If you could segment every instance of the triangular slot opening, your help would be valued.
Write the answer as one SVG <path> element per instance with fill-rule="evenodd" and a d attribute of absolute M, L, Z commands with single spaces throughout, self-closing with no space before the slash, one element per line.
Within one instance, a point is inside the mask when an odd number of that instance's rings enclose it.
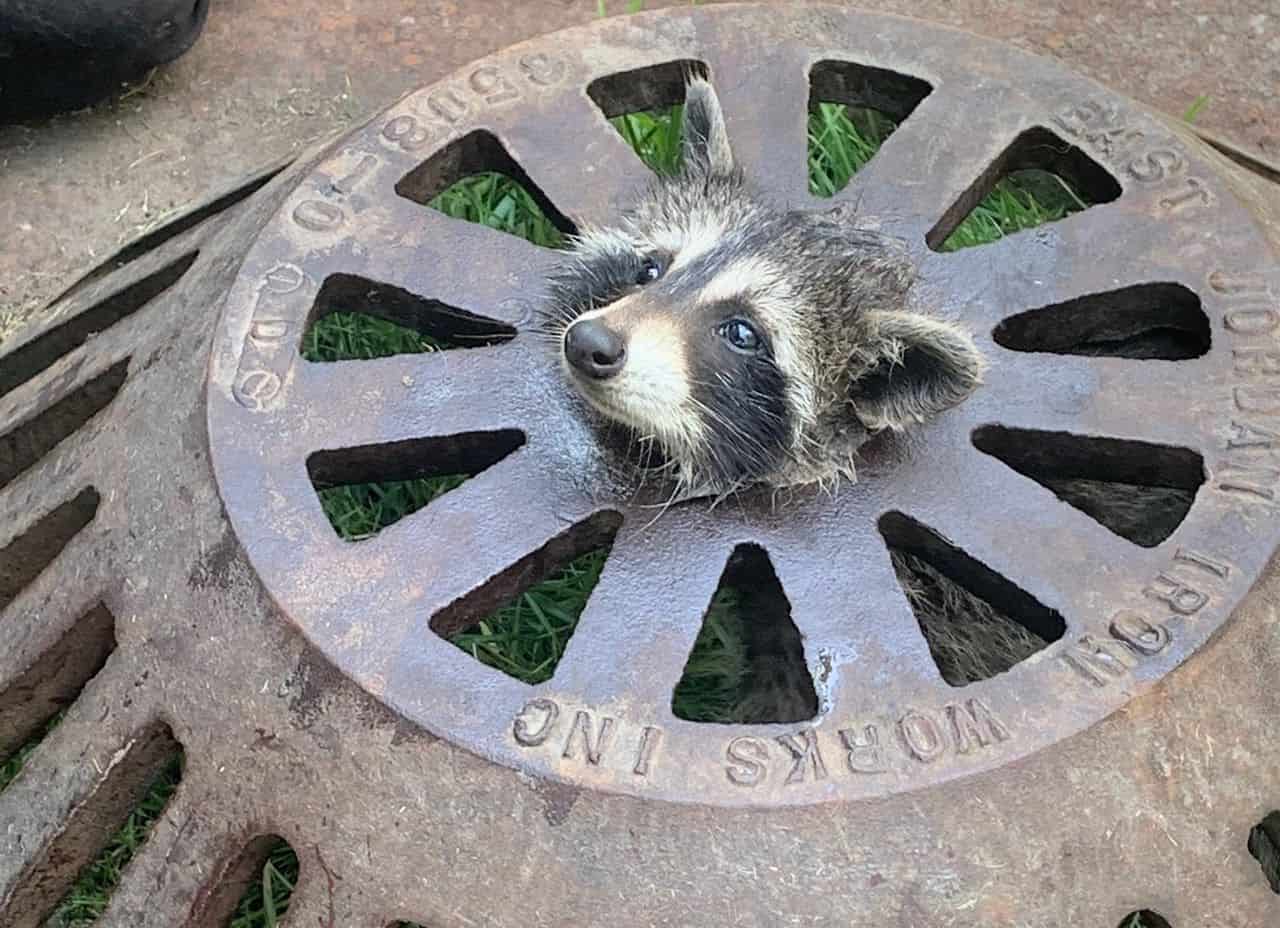
<path fill-rule="evenodd" d="M 235 889 L 248 883 L 236 902 L 227 922 L 230 928 L 241 926 L 273 926 L 288 910 L 300 873 L 300 865 L 296 852 L 288 841 L 277 835 L 264 835 L 251 842 L 234 865 L 224 876 L 223 885 L 212 904 L 207 905 L 205 911 L 212 915 L 228 897 L 226 889 Z M 208 924 L 214 924 L 215 920 L 211 918 Z"/>
<path fill-rule="evenodd" d="M 1196 358 L 1208 353 L 1211 343 L 1211 327 L 1197 294 L 1177 283 L 1146 283 L 1084 296 L 1020 313 L 1003 320 L 992 333 L 997 344 L 1014 351 L 1138 359 L 1181 360 Z"/>
<path fill-rule="evenodd" d="M 1185 518 L 1206 475 L 1202 455 L 1189 449 L 1135 441 L 990 425 L 975 430 L 972 441 L 977 448 L 1038 483 L 1115 534 L 1141 547 L 1153 547 L 1167 539 Z"/>
<path fill-rule="evenodd" d="M 819 707 L 812 676 L 806 663 L 802 636 L 791 618 L 791 607 L 767 553 L 755 544 L 738 545 L 728 560 L 672 698 L 672 712 L 678 717 L 692 722 L 751 724 L 795 723 L 815 718 Z"/>
<path fill-rule="evenodd" d="M 1053 222 L 1096 205 L 1116 200 L 1123 190 L 1113 176 L 1078 147 L 1068 143 L 1046 128 L 1036 127 L 1022 132 L 951 206 L 925 238 L 930 249 L 943 252 L 990 243 L 1008 235 Z"/>
<path fill-rule="evenodd" d="M 810 193 L 822 197 L 832 197 L 846 186 L 851 178 L 869 162 L 892 133 L 932 91 L 932 86 L 923 80 L 896 72 L 845 61 L 828 60 L 817 63 L 811 70 L 808 127 L 808 179 Z"/>
<path fill-rule="evenodd" d="M 1162 916 L 1151 910 L 1145 909 L 1130 913 L 1123 918 L 1117 928 L 1172 928 L 1171 923 Z"/>
<path fill-rule="evenodd" d="M 403 177 L 394 188 L 400 196 L 440 211 L 453 218 L 475 223 L 526 239 L 534 244 L 546 247 L 561 247 L 565 236 L 576 232 L 573 223 L 556 208 L 492 133 L 478 129 L 450 143 Z"/>
<path fill-rule="evenodd" d="M 708 71 L 705 63 L 690 59 L 681 59 L 613 74 L 591 81 L 586 92 L 613 126 L 647 166 L 656 173 L 667 175 L 675 173 L 681 164 L 681 152 L 685 87 L 690 75 L 707 77 Z"/>
<path fill-rule="evenodd" d="M 1004 673 L 1063 636 L 1066 625 L 1061 615 L 985 565 L 966 554 L 931 529 L 896 511 L 882 516 L 879 525 L 899 581 L 920 626 L 941 676 L 949 685 L 959 687 Z"/>
<path fill-rule="evenodd" d="M 326 278 L 318 293 L 303 339 L 301 353 L 304 359 L 315 362 L 371 359 L 390 356 L 477 347 L 502 343 L 514 337 L 517 331 L 508 325 L 418 295 L 399 287 L 348 274 L 334 274 Z"/>
<path fill-rule="evenodd" d="M 622 518 L 615 512 L 605 511 L 588 518 L 499 574 L 483 586 L 437 613 L 429 623 L 433 631 L 473 658 L 516 679 L 532 685 L 551 679 L 603 570 Z"/>
<path fill-rule="evenodd" d="M 327 518 L 339 536 L 348 541 L 364 540 L 417 511 L 508 456 L 524 444 L 526 435 L 514 429 L 488 432 L 475 432 L 315 452 L 307 459 L 308 472 Z"/>

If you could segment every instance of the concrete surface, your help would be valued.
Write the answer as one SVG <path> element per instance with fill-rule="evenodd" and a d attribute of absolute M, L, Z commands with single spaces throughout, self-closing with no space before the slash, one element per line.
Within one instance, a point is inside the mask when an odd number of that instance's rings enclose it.
<path fill-rule="evenodd" d="M 0 340 L 80 273 L 171 214 L 318 137 L 327 135 L 463 64 L 519 40 L 596 17 L 597 0 L 297 0 L 214 0 L 205 34 L 189 54 L 103 105 L 36 124 L 0 127 Z M 1268 156 L 1280 156 L 1280 7 L 1275 0 L 1172 0 L 1125 4 L 1099 0 L 1060 0 L 1054 3 L 995 0 L 863 0 L 864 8 L 912 15 L 970 29 L 1052 57 L 1168 113 L 1183 113 L 1201 94 L 1210 97 L 1197 122 Z M 608 0 L 609 14 L 622 15 L 625 0 Z M 649 0 L 648 8 L 673 4 Z"/>

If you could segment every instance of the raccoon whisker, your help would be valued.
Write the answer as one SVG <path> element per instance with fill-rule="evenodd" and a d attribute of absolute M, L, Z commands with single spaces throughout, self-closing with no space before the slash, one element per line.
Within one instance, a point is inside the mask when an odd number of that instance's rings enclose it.
<path fill-rule="evenodd" d="M 742 440 L 747 447 L 757 449 L 763 453 L 767 453 L 768 447 L 756 436 L 751 434 L 715 410 L 695 398 L 691 397 L 690 401 L 694 408 L 706 416 L 714 423 L 719 424 L 733 436 Z"/>
<path fill-rule="evenodd" d="M 634 502 L 639 499 L 648 482 L 655 447 L 654 443 L 637 434 L 633 429 L 627 429 L 628 437 L 626 454 L 629 460 L 633 452 L 637 454 L 639 461 L 639 478 L 630 495 L 630 501 Z"/>
<path fill-rule="evenodd" d="M 639 530 L 640 533 L 646 532 L 655 525 L 660 518 L 675 504 L 680 494 L 681 487 L 678 483 L 673 489 L 671 493 L 666 500 L 658 507 L 658 511 L 651 520 L 643 525 Z"/>
<path fill-rule="evenodd" d="M 713 511 L 723 502 L 734 496 L 742 489 L 743 485 L 741 481 L 737 481 L 713 498 L 708 508 L 708 512 Z"/>

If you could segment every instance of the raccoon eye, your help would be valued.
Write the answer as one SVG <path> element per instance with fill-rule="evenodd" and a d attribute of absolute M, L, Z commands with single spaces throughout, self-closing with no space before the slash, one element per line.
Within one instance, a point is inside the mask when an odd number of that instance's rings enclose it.
<path fill-rule="evenodd" d="M 655 281 L 661 276 L 663 268 L 658 261 L 651 257 L 644 257 L 635 278 L 635 283 L 642 286 Z"/>
<path fill-rule="evenodd" d="M 740 319 L 734 319 L 721 324 L 718 330 L 719 334 L 728 341 L 733 348 L 741 352 L 753 353 L 759 350 L 761 346 L 760 336 L 750 324 Z"/>

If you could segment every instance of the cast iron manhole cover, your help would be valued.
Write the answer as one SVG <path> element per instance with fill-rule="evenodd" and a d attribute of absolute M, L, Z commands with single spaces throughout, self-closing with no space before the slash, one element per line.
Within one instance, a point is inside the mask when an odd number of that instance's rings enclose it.
<path fill-rule="evenodd" d="M 34 928 L 79 894 L 75 881 L 102 849 L 119 881 L 99 925 L 222 928 L 278 836 L 295 851 L 299 870 L 284 926 L 828 925 L 1137 927 L 1252 928 L 1276 922 L 1280 830 L 1274 756 L 1280 715 L 1276 493 L 1280 492 L 1280 200 L 1273 189 L 1147 111 L 1045 61 L 932 25 L 832 8 L 725 6 L 622 17 L 513 47 L 406 98 L 362 128 L 148 235 L 71 288 L 39 325 L 5 345 L 0 372 L 0 924 Z M 903 239 L 919 272 L 911 306 L 968 325 L 992 366 L 970 400 L 903 438 L 867 447 L 856 485 L 658 508 L 632 500 L 570 394 L 534 321 L 554 251 L 432 209 L 435 196 L 465 175 L 496 170 L 521 182 L 559 233 L 612 218 L 649 174 L 609 118 L 678 104 L 686 71 L 706 72 L 722 97 L 737 158 L 782 208 L 829 209 Z M 561 653 L 518 680 L 459 632 L 584 557 L 603 569 Z M 734 595 L 778 617 L 745 637 L 745 661 L 803 689 L 802 700 L 699 715 L 684 697 L 696 653 Z M 806 134 L 829 103 L 876 110 L 898 127 L 846 187 L 823 199 L 806 186 Z M 965 231 L 1010 175 L 1061 178 L 1078 202 L 1055 220 L 972 248 Z M 325 503 L 344 487 L 444 476 L 451 489 L 377 532 L 336 531 Z M 363 311 L 453 347 L 363 360 L 310 360 L 317 324 Z M 973 651 L 981 637 L 1007 639 L 999 661 Z M 145 795 L 151 824 L 118 831 Z M 948 622 L 958 597 L 978 625 Z"/>
<path fill-rule="evenodd" d="M 1273 516 L 1274 482 L 1253 461 L 1278 402 L 1256 379 L 1269 363 L 1276 313 L 1259 299 L 1274 254 L 1249 213 L 1200 155 L 1159 122 L 1070 73 L 919 23 L 814 12 L 764 25 L 760 13 L 718 13 L 639 24 L 624 48 L 551 42 L 514 50 L 408 98 L 345 140 L 296 187 L 250 248 L 228 302 L 211 369 L 209 416 L 215 472 L 236 533 L 273 598 L 313 644 L 368 691 L 430 731 L 502 763 L 592 788 L 689 802 L 775 805 L 883 795 L 1006 764 L 1095 723 L 1179 664 L 1217 629 L 1257 578 L 1280 533 Z M 700 61 L 721 95 L 732 141 L 750 177 L 790 208 L 831 208 L 805 190 L 806 119 L 811 98 L 878 106 L 903 120 L 879 153 L 835 200 L 912 245 L 920 269 L 913 302 L 969 325 L 992 362 L 986 386 L 971 400 L 865 464 L 860 482 L 833 494 L 749 495 L 725 505 L 681 504 L 659 515 L 610 487 L 595 445 L 532 318 L 555 252 L 442 214 L 423 204 L 465 174 L 489 169 L 523 176 L 568 224 L 608 223 L 648 173 L 606 117 L 680 97 L 679 69 Z M 788 599 L 820 697 L 816 718 L 800 726 L 710 726 L 675 717 L 671 697 L 731 552 L 745 544 L 764 549 Z M 958 688 L 943 680 L 892 566 L 885 538 L 924 527 L 977 563 L 969 580 L 1032 600 L 1049 646 L 1002 674 Z M 555 565 L 616 530 L 607 564 L 552 679 L 533 687 L 454 649 L 442 634 L 471 624 Z M 391 286 L 419 298 L 444 326 L 478 326 L 470 313 L 515 336 L 483 348 L 314 364 L 299 357 L 307 322 L 345 300 L 375 303 Z M 1000 176 L 1025 167 L 1051 167 L 1103 202 L 1064 221 L 981 248 L 942 252 L 938 246 Z M 369 540 L 347 543 L 328 525 L 312 482 L 318 472 L 351 480 L 483 468 L 471 481 Z M 1145 546 L 1121 536 L 1019 470 L 1071 470 L 1079 477 L 1184 488 L 1196 496 L 1180 525 Z M 1168 350 L 1134 356 L 1119 331 L 1092 356 L 1057 347 L 1082 330 L 1116 318 L 1173 332 Z"/>

